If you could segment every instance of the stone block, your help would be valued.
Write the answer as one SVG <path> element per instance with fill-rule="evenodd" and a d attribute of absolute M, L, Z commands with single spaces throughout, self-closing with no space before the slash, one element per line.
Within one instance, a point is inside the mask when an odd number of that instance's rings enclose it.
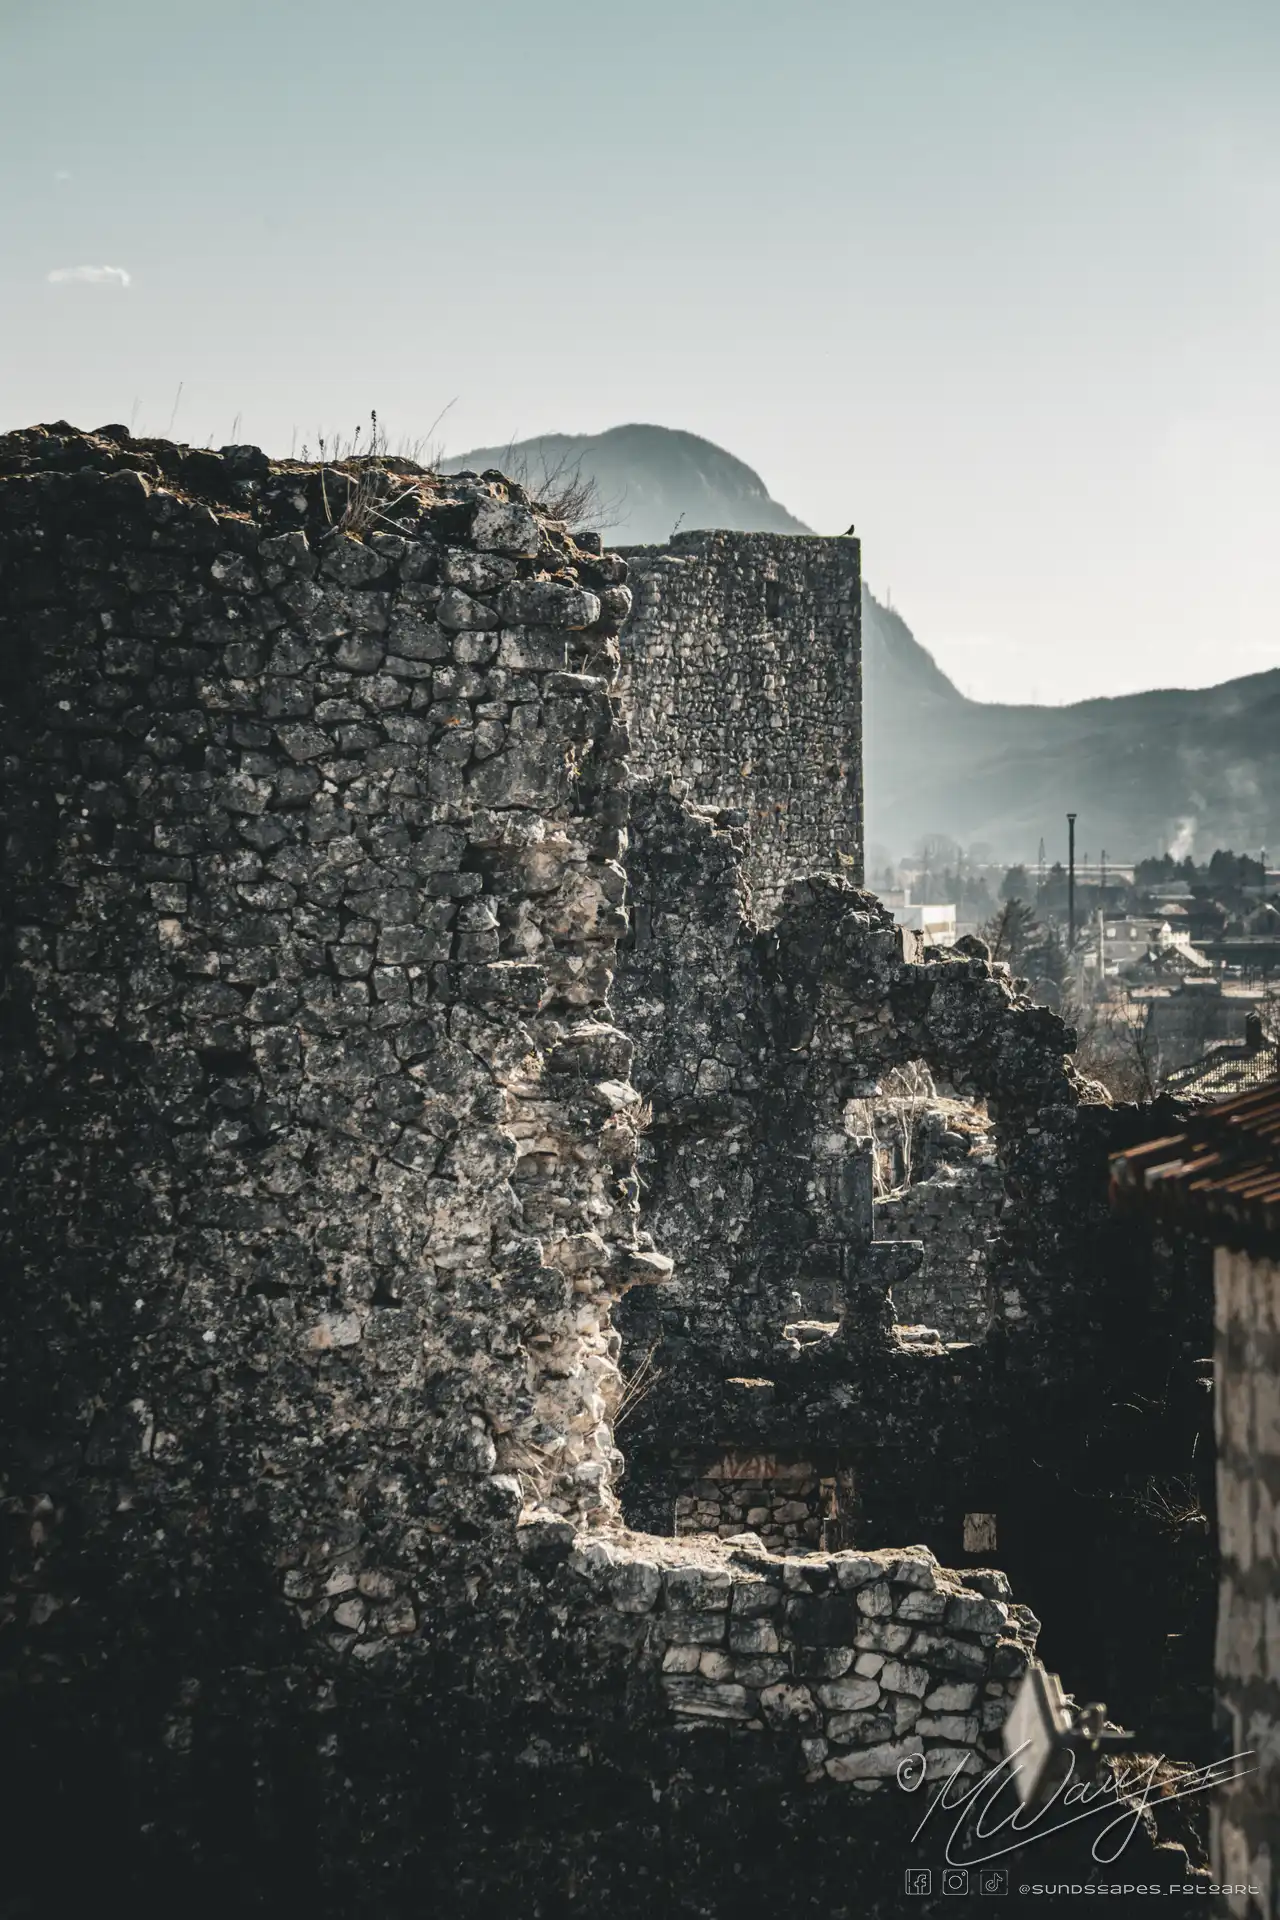
<path fill-rule="evenodd" d="M 516 502 L 483 499 L 477 502 L 471 528 L 471 538 L 477 548 L 485 552 L 494 552 L 516 558 L 535 558 L 540 550 L 541 535 L 538 520 L 528 508 Z"/>
<path fill-rule="evenodd" d="M 727 1569 L 691 1565 L 666 1569 L 663 1576 L 666 1604 L 669 1609 L 687 1612 L 717 1612 L 729 1609 L 733 1590 L 733 1578 Z"/>
<path fill-rule="evenodd" d="M 732 1682 L 716 1683 L 692 1676 L 665 1675 L 662 1683 L 670 1704 L 677 1713 L 691 1717 L 718 1720 L 745 1721 L 752 1717 L 754 1710 L 751 1697 L 745 1688 Z"/>
<path fill-rule="evenodd" d="M 822 1724 L 822 1717 L 807 1687 L 792 1683 L 781 1682 L 766 1687 L 760 1694 L 760 1708 L 769 1724 L 807 1731 L 820 1732 Z"/>
<path fill-rule="evenodd" d="M 934 1591 L 937 1586 L 938 1563 L 934 1555 L 924 1546 L 911 1548 L 897 1555 L 892 1560 L 887 1575 L 893 1582 L 921 1591 Z"/>
<path fill-rule="evenodd" d="M 790 1670 L 786 1657 L 761 1655 L 756 1657 L 737 1658 L 733 1664 L 734 1678 L 743 1684 L 755 1688 L 767 1687 L 786 1679 Z"/>
<path fill-rule="evenodd" d="M 915 1622 L 936 1622 L 942 1620 L 947 1610 L 947 1596 L 942 1593 L 912 1590 L 907 1592 L 899 1602 L 896 1609 L 896 1616 L 901 1620 Z"/>
<path fill-rule="evenodd" d="M 913 1696 L 904 1694 L 886 1696 L 886 1704 L 891 1703 L 893 1719 L 892 1731 L 895 1736 L 900 1736 L 916 1727 L 921 1718 L 923 1710 L 921 1702 Z"/>
<path fill-rule="evenodd" d="M 662 1587 L 661 1575 L 657 1567 L 647 1562 L 637 1560 L 622 1562 L 616 1566 L 608 1579 L 613 1607 L 621 1612 L 638 1613 L 649 1611 L 655 1604 Z"/>
<path fill-rule="evenodd" d="M 1002 1640 L 996 1644 L 991 1661 L 991 1672 L 993 1676 L 1005 1679 L 1019 1678 L 1026 1671 L 1030 1657 L 1025 1649 L 1018 1641 Z"/>
<path fill-rule="evenodd" d="M 740 1581 L 732 1591 L 732 1609 L 735 1616 L 754 1617 L 777 1611 L 782 1601 L 782 1593 L 779 1587 L 760 1580 L 749 1579 Z"/>
<path fill-rule="evenodd" d="M 947 1604 L 946 1619 L 948 1627 L 976 1634 L 984 1638 L 995 1639 L 1004 1628 L 1009 1618 L 1008 1609 L 1001 1603 L 977 1594 L 962 1593 L 951 1598 Z"/>
<path fill-rule="evenodd" d="M 977 1700 L 978 1690 L 976 1684 L 961 1682 L 948 1682 L 938 1686 L 925 1694 L 924 1707 L 931 1712 L 964 1712 L 971 1708 Z"/>
<path fill-rule="evenodd" d="M 987 1659 L 982 1650 L 970 1643 L 935 1633 L 919 1631 L 912 1644 L 912 1651 L 918 1660 L 945 1673 L 955 1673 L 965 1678 L 981 1679 L 987 1670 Z"/>
<path fill-rule="evenodd" d="M 879 1677 L 880 1684 L 886 1689 L 894 1692 L 911 1694 L 922 1698 L 929 1690 L 931 1682 L 929 1671 L 924 1667 L 892 1659 L 884 1667 Z"/>
<path fill-rule="evenodd" d="M 688 1675 L 699 1671 L 701 1656 L 701 1651 L 696 1645 L 669 1645 L 664 1654 L 662 1664 L 663 1672 Z"/>
<path fill-rule="evenodd" d="M 538 626 L 580 631 L 593 625 L 600 619 L 601 607 L 598 595 L 565 582 L 545 579 L 514 582 L 503 590 L 498 601 L 503 621 L 508 627 Z"/>
<path fill-rule="evenodd" d="M 492 607 L 457 588 L 449 588 L 442 595 L 436 610 L 436 620 L 440 626 L 450 631 L 489 630 L 498 628 L 501 623 L 499 613 Z"/>
<path fill-rule="evenodd" d="M 871 1619 L 885 1618 L 893 1613 L 893 1598 L 889 1586 L 882 1581 L 871 1585 L 859 1588 L 856 1595 L 856 1603 L 859 1613 Z"/>
<path fill-rule="evenodd" d="M 978 1715 L 943 1714 L 922 1716 L 916 1723 L 916 1730 L 925 1740 L 934 1737 L 960 1744 L 971 1744 L 977 1741 L 979 1730 Z"/>
<path fill-rule="evenodd" d="M 766 1617 L 754 1618 L 740 1618 L 735 1615 L 729 1621 L 729 1644 L 735 1651 L 743 1653 L 777 1653 L 779 1646 L 778 1634 L 775 1627 Z"/>
<path fill-rule="evenodd" d="M 895 1719 L 888 1702 L 882 1702 L 877 1711 L 831 1713 L 825 1722 L 827 1738 L 840 1744 L 870 1745 L 892 1738 L 895 1732 Z"/>
<path fill-rule="evenodd" d="M 923 1753 L 923 1742 L 913 1734 L 897 1742 L 886 1742 L 861 1751 L 850 1752 L 828 1759 L 824 1769 L 832 1779 L 839 1781 L 894 1777 L 901 1762 Z"/>
<path fill-rule="evenodd" d="M 842 1712 L 848 1712 L 874 1705 L 879 1699 L 881 1689 L 876 1680 L 863 1677 L 854 1677 L 825 1682 L 813 1688 L 819 1701 L 826 1708 Z"/>
<path fill-rule="evenodd" d="M 677 1613 L 669 1611 L 662 1615 L 662 1628 L 669 1642 L 702 1645 L 719 1645 L 725 1638 L 725 1617 L 723 1613 Z"/>
<path fill-rule="evenodd" d="M 895 1654 L 904 1651 L 912 1641 L 913 1629 L 904 1623 L 879 1621 L 868 1621 L 858 1627 L 853 1643 L 859 1651 L 886 1654 Z"/>
<path fill-rule="evenodd" d="M 792 1656 L 796 1673 L 805 1678 L 835 1679 L 848 1672 L 854 1663 L 854 1649 L 847 1647 L 795 1647 Z"/>

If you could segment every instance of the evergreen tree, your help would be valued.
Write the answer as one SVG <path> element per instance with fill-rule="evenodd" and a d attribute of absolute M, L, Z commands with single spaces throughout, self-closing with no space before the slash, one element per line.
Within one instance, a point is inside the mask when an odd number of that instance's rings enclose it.
<path fill-rule="evenodd" d="M 1019 898 L 1006 901 L 982 930 L 982 936 L 990 947 L 993 960 L 1007 962 L 1015 972 L 1020 972 L 1025 955 L 1035 945 L 1040 929 L 1031 906 Z"/>
<path fill-rule="evenodd" d="M 1069 975 L 1069 960 L 1065 944 L 1057 928 L 1052 926 L 1044 930 L 1037 941 L 1028 949 L 1025 959 L 1025 971 L 1033 982 L 1052 989 L 1055 1002 L 1060 1003 Z"/>

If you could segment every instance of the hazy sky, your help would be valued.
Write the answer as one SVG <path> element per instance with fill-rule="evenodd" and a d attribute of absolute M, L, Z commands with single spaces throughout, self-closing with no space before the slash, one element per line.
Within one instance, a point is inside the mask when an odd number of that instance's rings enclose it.
<path fill-rule="evenodd" d="M 397 436 L 424 435 L 439 412 L 448 449 L 644 420 L 699 432 L 756 466 L 776 497 L 821 531 L 860 530 L 867 573 L 964 688 L 980 697 L 1055 700 L 1161 684 L 1206 684 L 1280 662 L 1280 6 L 1269 0 L 378 0 L 0 0 L 0 426 L 57 418 L 167 432 L 193 441 L 255 440 L 277 453 L 377 411 Z M 91 279 L 49 277 L 79 267 L 118 269 Z"/>

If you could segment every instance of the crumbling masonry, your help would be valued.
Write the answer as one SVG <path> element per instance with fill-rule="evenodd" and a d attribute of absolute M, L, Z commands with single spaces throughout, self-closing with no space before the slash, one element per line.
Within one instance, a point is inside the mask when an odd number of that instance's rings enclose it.
<path fill-rule="evenodd" d="M 1208 1539 L 1159 1537 L 1168 1594 L 1153 1608 L 1127 1490 L 1204 1426 L 1193 1373 L 1210 1312 L 1201 1270 L 1105 1214 L 1105 1156 L 1151 1123 L 1110 1109 L 1069 1067 L 1063 1030 L 979 956 L 924 957 L 862 891 L 856 542 L 697 534 L 625 560 L 547 520 L 501 475 L 326 474 L 237 447 L 217 455 L 57 425 L 0 440 L 0 662 L 6 783 L 2 1472 L 14 1557 L 6 1607 L 11 1738 L 23 1756 L 17 1827 L 47 1837 L 22 1871 L 15 1912 L 46 1910 L 85 1859 L 115 1887 L 178 1886 L 216 1910 L 451 1911 L 728 1913 L 743 1865 L 794 1912 L 892 1914 L 916 1805 L 896 1781 L 984 1769 L 1040 1624 L 995 1560 L 1062 1607 L 1057 1640 L 1094 1691 L 1135 1661 L 1187 1743 L 1203 1737 Z M 1009 1202 L 993 1255 L 992 1325 L 969 1345 L 902 1338 L 891 1291 L 920 1269 L 922 1248 L 875 1237 L 868 1150 L 844 1119 L 891 1065 L 917 1059 L 988 1108 Z M 738 1476 L 758 1500 L 695 1530 L 696 1493 Z M 1117 1428 L 1114 1395 L 1151 1391 L 1141 1433 Z M 1186 1665 L 1141 1668 L 1165 1654 L 1175 1617 Z M 1126 1553 L 1085 1575 L 1088 1554 L 1123 1537 Z M 793 1476 L 799 1514 L 770 1490 Z"/>

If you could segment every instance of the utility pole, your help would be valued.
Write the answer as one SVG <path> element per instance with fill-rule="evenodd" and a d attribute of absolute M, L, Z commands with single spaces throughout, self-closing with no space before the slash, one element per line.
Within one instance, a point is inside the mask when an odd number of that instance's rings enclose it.
<path fill-rule="evenodd" d="M 1073 950 L 1075 941 L 1075 824 L 1077 816 L 1075 812 L 1068 812 L 1067 816 L 1069 840 L 1068 855 L 1068 951 Z"/>

